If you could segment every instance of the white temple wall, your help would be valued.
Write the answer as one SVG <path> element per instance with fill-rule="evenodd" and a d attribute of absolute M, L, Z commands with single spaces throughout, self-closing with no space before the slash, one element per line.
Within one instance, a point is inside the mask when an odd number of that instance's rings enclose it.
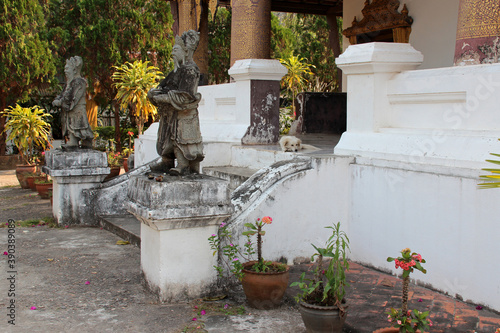
<path fill-rule="evenodd" d="M 500 153 L 500 121 L 498 113 L 500 102 L 500 64 L 421 70 L 410 70 L 417 67 L 422 55 L 408 44 L 382 43 L 352 45 L 337 59 L 337 63 L 347 76 L 348 102 L 348 128 L 335 148 L 335 154 L 355 158 L 346 176 L 350 179 L 348 203 L 349 217 L 348 228 L 351 241 L 351 259 L 398 274 L 393 264 L 385 262 L 388 256 L 396 256 L 401 249 L 408 247 L 420 253 L 426 260 L 427 275 L 415 271 L 412 277 L 437 289 L 500 311 L 500 269 L 492 264 L 500 239 L 500 227 L 498 223 L 500 214 L 500 189 L 478 190 L 479 175 L 487 173 L 480 168 L 494 167 L 485 161 L 491 152 Z"/>
<path fill-rule="evenodd" d="M 400 0 L 401 3 L 400 10 L 405 3 L 409 11 L 409 15 L 414 19 L 410 36 L 410 43 L 425 55 L 424 62 L 420 65 L 419 69 L 446 67 L 453 65 L 458 15 L 459 0 Z M 344 1 L 343 13 L 344 13 L 343 29 L 350 27 L 355 15 L 359 22 L 363 16 L 361 12 L 364 6 L 365 0 Z M 344 50 L 350 45 L 348 40 L 344 36 L 343 43 Z"/>

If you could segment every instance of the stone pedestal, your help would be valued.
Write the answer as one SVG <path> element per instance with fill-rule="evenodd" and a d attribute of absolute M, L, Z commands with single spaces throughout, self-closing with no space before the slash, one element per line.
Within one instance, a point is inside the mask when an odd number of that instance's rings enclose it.
<path fill-rule="evenodd" d="M 273 144 L 277 143 L 279 136 L 279 109 L 280 81 L 283 76 L 287 74 L 287 69 L 277 60 L 253 59 L 246 59 L 244 60 L 239 60 L 232 66 L 228 72 L 236 84 L 236 108 L 249 115 L 249 126 L 245 134 L 241 140 L 243 144 L 253 145 L 254 144 Z"/>
<path fill-rule="evenodd" d="M 218 262 L 209 246 L 208 237 L 213 234 L 217 234 L 219 224 L 233 213 L 227 181 L 203 175 L 194 175 L 181 178 L 165 175 L 162 182 L 158 182 L 154 179 L 148 179 L 146 175 L 131 176 L 128 193 L 127 209 L 141 221 L 141 267 L 148 286 L 156 294 L 162 302 L 178 301 L 202 297 L 210 292 L 210 288 L 216 283 L 216 273 L 213 267 Z"/>
<path fill-rule="evenodd" d="M 106 153 L 89 149 L 82 149 L 71 151 L 64 151 L 59 149 L 55 149 L 47 152 L 45 156 L 46 164 L 42 170 L 53 178 L 53 215 L 59 225 L 97 225 L 98 222 L 92 207 L 88 205 L 89 200 L 84 193 L 86 190 L 100 187 L 103 180 L 109 172 Z"/>

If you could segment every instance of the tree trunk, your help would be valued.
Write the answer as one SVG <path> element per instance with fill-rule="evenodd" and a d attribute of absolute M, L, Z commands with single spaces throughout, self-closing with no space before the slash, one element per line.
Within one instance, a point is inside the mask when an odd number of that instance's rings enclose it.
<path fill-rule="evenodd" d="M 115 130 L 115 137 L 116 151 L 120 153 L 122 149 L 121 144 L 120 125 L 120 108 L 119 104 L 115 101 L 113 101 L 114 108 Z"/>
<path fill-rule="evenodd" d="M 172 16 L 173 18 L 172 31 L 174 36 L 175 36 L 179 35 L 179 20 L 178 1 L 176 0 L 172 1 L 170 1 L 171 11 Z"/>
<path fill-rule="evenodd" d="M 337 16 L 329 14 L 331 15 L 327 15 L 327 22 L 330 28 L 329 31 L 329 44 L 336 58 L 340 56 L 341 52 L 339 32 L 339 28 L 337 22 Z M 337 67 L 337 79 L 339 86 L 339 91 L 342 91 L 342 71 Z"/>

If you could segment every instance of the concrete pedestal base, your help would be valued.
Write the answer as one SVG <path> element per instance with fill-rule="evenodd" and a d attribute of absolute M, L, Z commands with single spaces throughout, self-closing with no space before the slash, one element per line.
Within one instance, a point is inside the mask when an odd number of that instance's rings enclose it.
<path fill-rule="evenodd" d="M 84 194 L 86 190 L 100 187 L 103 180 L 109 172 L 106 153 L 89 149 L 82 149 L 71 151 L 64 151 L 59 149 L 55 149 L 47 152 L 45 157 L 47 165 L 43 167 L 43 171 L 51 176 L 53 180 L 53 215 L 59 225 L 97 225 L 98 222 L 92 207 L 87 204 L 90 200 Z"/>
<path fill-rule="evenodd" d="M 148 287 L 164 302 L 187 300 L 201 297 L 210 293 L 210 287 L 216 283 L 216 273 L 213 267 L 217 262 L 217 257 L 213 255 L 208 242 L 208 237 L 217 233 L 218 225 L 233 213 L 227 181 L 203 175 L 180 177 L 164 176 L 163 183 L 148 179 L 145 175 L 131 177 L 128 192 L 127 209 L 141 221 L 141 265 Z"/>

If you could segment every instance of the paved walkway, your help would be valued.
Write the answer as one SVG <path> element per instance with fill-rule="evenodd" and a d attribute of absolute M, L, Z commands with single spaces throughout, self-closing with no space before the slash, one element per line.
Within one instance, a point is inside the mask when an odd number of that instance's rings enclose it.
<path fill-rule="evenodd" d="M 117 237 L 104 230 L 93 228 L 50 229 L 45 227 L 19 229 L 19 253 L 24 254 L 22 274 L 26 274 L 19 284 L 19 325 L 14 329 L 6 325 L 5 318 L 0 321 L 0 331 L 24 332 L 69 331 L 76 329 L 80 332 L 211 332 L 224 333 L 247 332 L 264 332 L 278 333 L 305 332 L 293 297 L 298 292 L 297 288 L 288 288 L 282 307 L 271 311 L 253 310 L 246 305 L 241 289 L 236 290 L 219 303 L 198 301 L 165 305 L 152 302 L 151 297 L 141 286 L 140 249 L 131 246 L 121 247 L 114 246 Z M 400 305 L 401 279 L 351 262 L 351 269 L 346 276 L 350 284 L 347 296 L 349 308 L 345 332 L 371 333 L 376 329 L 388 326 L 386 311 Z M 469 304 L 423 287 L 410 285 L 409 308 L 430 311 L 434 325 L 429 332 L 493 333 L 500 328 L 500 314 L 474 304 Z M 0 187 L 15 185 L 15 174 L 9 171 L 0 171 Z M 291 282 L 298 280 L 301 273 L 311 268 L 311 264 L 302 264 L 291 267 Z M 228 303 L 232 308 L 245 307 L 241 314 L 229 316 L 219 309 Z M 5 310 L 6 302 L 5 278 L 0 285 L 0 308 Z M 89 275 L 96 280 L 88 288 L 80 285 L 81 279 L 89 279 Z M 0 229 L 0 246 L 5 247 L 7 229 Z M 4 275 L 6 271 L 6 256 L 0 256 L 0 266 Z M 38 300 L 39 312 L 30 311 L 33 300 Z M 74 300 L 75 294 L 75 282 L 78 287 L 78 301 Z M 71 269 L 65 269 L 62 264 L 75 264 Z M 202 307 L 208 308 L 205 315 L 199 314 Z M 92 320 L 83 321 L 89 313 L 93 315 Z M 103 284 L 101 290 L 95 290 L 99 283 Z M 110 285 L 103 285 L 108 280 Z"/>

